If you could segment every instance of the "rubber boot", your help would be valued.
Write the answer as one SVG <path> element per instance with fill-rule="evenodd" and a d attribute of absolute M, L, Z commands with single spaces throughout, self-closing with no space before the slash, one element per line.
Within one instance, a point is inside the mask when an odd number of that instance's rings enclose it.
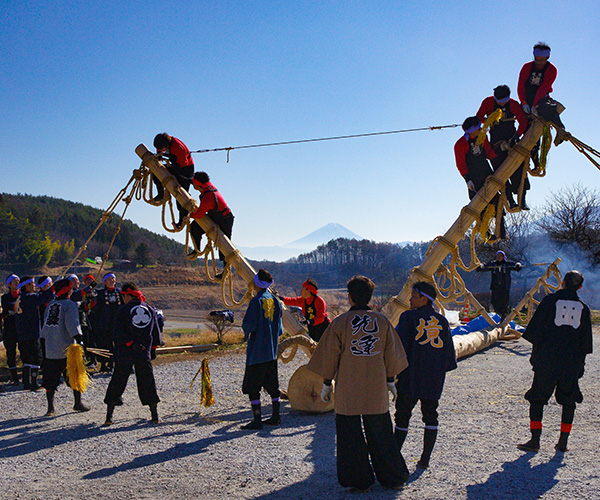
<path fill-rule="evenodd" d="M 55 413 L 54 403 L 54 399 L 55 391 L 53 390 L 47 390 L 46 392 L 47 406 L 47 411 L 46 416 L 53 416 Z"/>
<path fill-rule="evenodd" d="M 73 410 L 77 411 L 78 412 L 86 412 L 90 410 L 90 408 L 84 405 L 81 400 L 81 392 L 73 390 L 74 398 L 74 403 Z"/>
<path fill-rule="evenodd" d="M 401 451 L 406 438 L 407 437 L 408 429 L 401 429 L 396 427 L 395 429 L 394 436 L 398 450 L 399 451 Z"/>
<path fill-rule="evenodd" d="M 8 370 L 10 370 L 10 373 L 13 386 L 14 385 L 18 385 L 20 384 L 20 380 L 19 376 L 18 369 L 17 367 L 12 367 Z"/>
<path fill-rule="evenodd" d="M 159 422 L 159 418 L 157 408 L 157 404 L 152 404 L 151 406 L 150 404 L 151 416 L 151 422 L 155 424 L 158 424 Z"/>
<path fill-rule="evenodd" d="M 31 367 L 29 366 L 23 366 L 23 381 L 24 389 L 28 391 L 31 385 Z"/>
<path fill-rule="evenodd" d="M 264 421 L 265 426 L 266 425 L 278 425 L 281 423 L 280 416 L 280 401 L 278 400 L 273 400 L 272 403 L 272 416 L 268 419 Z"/>
<path fill-rule="evenodd" d="M 532 452 L 538 452 L 540 447 L 540 438 L 542 430 L 541 428 L 537 429 L 531 429 L 531 438 L 528 442 L 521 444 L 517 444 L 517 448 L 523 451 Z"/>
<path fill-rule="evenodd" d="M 423 469 L 428 469 L 430 458 L 437 438 L 438 430 L 436 429 L 431 429 L 425 428 L 424 433 L 424 445 L 421 457 L 416 466 Z"/>
<path fill-rule="evenodd" d="M 512 209 L 516 208 L 518 205 L 513 196 L 513 194 L 507 186 L 506 191 L 506 196 L 509 208 Z"/>
<path fill-rule="evenodd" d="M 110 402 L 107 406 L 106 420 L 105 421 L 104 426 L 109 426 L 113 424 L 113 414 L 115 406 L 115 404 Z"/>
<path fill-rule="evenodd" d="M 522 210 L 530 210 L 526 202 L 526 195 L 527 191 L 525 190 L 523 190 L 522 196 L 520 202 L 520 206 Z"/>
<path fill-rule="evenodd" d="M 248 430 L 263 429 L 263 424 L 261 418 L 261 407 L 260 403 L 258 404 L 252 404 L 253 420 L 247 424 L 240 427 L 243 429 Z"/>

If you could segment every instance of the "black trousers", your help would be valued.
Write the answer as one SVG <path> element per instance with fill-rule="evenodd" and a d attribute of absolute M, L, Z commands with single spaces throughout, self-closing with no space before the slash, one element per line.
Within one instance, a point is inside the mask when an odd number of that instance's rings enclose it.
<path fill-rule="evenodd" d="M 496 313 L 503 317 L 508 313 L 509 305 L 510 294 L 510 290 L 509 290 L 495 288 L 491 290 L 491 302 L 494 309 Z"/>
<path fill-rule="evenodd" d="M 228 238 L 231 238 L 234 221 L 233 213 L 230 213 L 225 216 L 218 217 L 216 216 L 209 216 L 213 221 Z M 197 248 L 201 249 L 201 239 L 205 232 L 203 228 L 196 222 L 192 222 L 190 229 L 191 235 Z M 225 264 L 225 256 L 219 249 L 219 259 Z"/>
<path fill-rule="evenodd" d="M 132 367 L 135 367 L 135 374 L 139 398 L 142 404 L 147 406 L 157 404 L 160 400 L 158 396 L 151 361 L 146 359 L 134 359 L 124 360 L 116 359 L 115 364 L 114 371 L 108 387 L 104 401 L 107 404 L 115 404 L 123 394 L 127 385 L 128 379 L 131 373 Z"/>
<path fill-rule="evenodd" d="M 6 360 L 8 368 L 12 368 L 16 367 L 17 340 L 15 332 L 5 330 L 3 333 L 3 341 L 6 352 Z"/>
<path fill-rule="evenodd" d="M 278 362 L 276 358 L 275 360 L 246 366 L 242 387 L 243 394 L 247 394 L 251 400 L 260 399 L 260 390 L 264 387 L 272 398 L 278 398 L 280 394 L 278 376 Z"/>
<path fill-rule="evenodd" d="M 183 189 L 185 189 L 189 194 L 189 190 L 194 172 L 194 165 L 189 166 L 178 169 L 177 173 L 170 167 L 166 168 L 177 180 Z M 161 198 L 164 194 L 164 188 L 161 182 L 154 176 L 152 176 L 155 185 L 157 189 L 157 196 Z M 179 214 L 179 222 L 187 215 L 187 211 L 176 200 L 176 204 Z"/>
<path fill-rule="evenodd" d="M 396 445 L 394 437 L 390 413 L 381 414 L 367 415 L 355 415 L 351 416 L 336 414 L 337 460 L 337 473 L 339 483 L 345 487 L 354 487 L 360 489 L 366 489 L 374 483 L 374 475 L 384 487 L 396 487 L 407 481 L 409 474 L 404 460 Z"/>
<path fill-rule="evenodd" d="M 40 339 L 18 342 L 19 353 L 21 360 L 24 366 L 27 365 L 36 367 L 40 367 L 42 359 L 41 346 Z"/>
<path fill-rule="evenodd" d="M 44 358 L 42 362 L 42 368 L 43 374 L 42 387 L 49 391 L 55 391 L 61 382 L 61 377 L 67 381 L 66 372 L 67 360 L 66 358 L 56 359 L 50 359 Z"/>
<path fill-rule="evenodd" d="M 439 424 L 437 408 L 438 410 L 439 400 L 410 398 L 409 396 L 399 391 L 396 403 L 395 423 L 398 428 L 403 429 L 408 429 L 409 423 L 412 413 L 412 412 L 418 401 L 421 401 L 421 405 L 422 419 L 426 427 L 433 428 L 437 428 Z"/>
<path fill-rule="evenodd" d="M 506 190 L 511 192 L 515 194 L 518 194 L 519 189 L 523 173 L 523 170 L 525 163 L 522 163 L 520 167 L 514 172 L 506 183 Z M 508 156 L 508 151 L 503 151 L 497 155 L 494 159 L 490 160 L 493 168 L 494 172 L 497 171 L 502 164 Z M 526 177 L 524 185 L 524 191 L 530 190 L 530 182 L 528 177 Z"/>
<path fill-rule="evenodd" d="M 535 372 L 532 387 L 525 393 L 525 399 L 534 404 L 546 405 L 554 392 L 557 404 L 570 406 L 583 401 L 583 396 L 578 384 L 578 377 L 576 373 L 566 374 L 556 374 L 539 372 Z"/>
<path fill-rule="evenodd" d="M 308 325 L 308 331 L 309 335 L 314 341 L 318 342 L 331 322 L 328 318 L 321 323 L 317 325 L 312 326 Z"/>

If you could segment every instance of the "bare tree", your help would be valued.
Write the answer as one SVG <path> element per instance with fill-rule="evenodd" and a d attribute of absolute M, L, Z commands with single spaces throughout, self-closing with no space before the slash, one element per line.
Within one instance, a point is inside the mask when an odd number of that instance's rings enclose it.
<path fill-rule="evenodd" d="M 229 310 L 223 310 L 219 311 L 211 311 L 207 317 L 208 325 L 213 332 L 217 334 L 217 344 L 223 344 L 224 335 L 233 328 L 234 322 L 234 318 L 233 311 Z"/>
<path fill-rule="evenodd" d="M 584 252 L 588 257 L 592 265 L 600 264 L 600 195 L 597 190 L 580 184 L 576 184 L 551 195 L 542 209 L 542 217 L 537 223 L 540 228 L 547 233 L 551 240 L 567 250 L 572 246 Z"/>

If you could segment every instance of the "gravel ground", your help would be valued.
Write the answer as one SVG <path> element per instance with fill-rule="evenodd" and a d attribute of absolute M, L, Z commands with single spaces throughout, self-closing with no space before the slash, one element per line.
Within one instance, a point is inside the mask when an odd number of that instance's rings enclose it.
<path fill-rule="evenodd" d="M 55 418 L 45 418 L 45 393 L 30 393 L 10 388 L 0 396 L 0 499 L 154 499 L 193 498 L 340 499 L 361 497 L 391 499 L 527 499 L 600 498 L 599 444 L 600 436 L 600 371 L 595 354 L 588 358 L 587 371 L 581 385 L 585 400 L 578 408 L 568 453 L 555 453 L 554 446 L 559 434 L 560 408 L 554 401 L 546 408 L 542 449 L 537 455 L 516 450 L 515 444 L 528 439 L 528 406 L 522 397 L 533 379 L 528 360 L 530 345 L 521 340 L 501 342 L 481 353 L 460 361 L 458 369 L 449 374 L 440 407 L 440 433 L 429 470 L 421 473 L 414 471 L 421 448 L 422 424 L 417 410 L 403 452 L 411 472 L 409 483 L 400 491 L 386 490 L 376 483 L 367 494 L 354 493 L 340 487 L 336 479 L 334 414 L 308 415 L 293 412 L 285 402 L 282 406 L 282 426 L 256 432 L 242 431 L 239 426 L 250 418 L 249 404 L 240 391 L 245 356 L 239 352 L 211 359 L 210 366 L 216 404 L 208 409 L 199 408 L 199 384 L 190 389 L 190 382 L 200 365 L 200 358 L 156 365 L 155 370 L 160 396 L 161 424 L 149 424 L 149 409 L 140 405 L 132 378 L 124 397 L 125 405 L 115 410 L 115 425 L 102 429 L 105 408 L 102 401 L 109 379 L 96 374 L 92 388 L 83 397 L 93 410 L 83 414 L 72 412 L 72 394 L 62 385 L 57 394 Z M 284 388 L 294 370 L 307 359 L 301 353 L 290 365 L 280 365 L 280 379 Z M 263 396 L 263 413 L 270 414 L 268 399 Z M 600 350 L 600 336 L 595 335 L 595 353 Z"/>

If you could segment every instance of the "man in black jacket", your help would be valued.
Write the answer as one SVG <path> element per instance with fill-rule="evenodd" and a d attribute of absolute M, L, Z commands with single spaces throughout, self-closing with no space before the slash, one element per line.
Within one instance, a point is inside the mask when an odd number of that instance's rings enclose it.
<path fill-rule="evenodd" d="M 107 405 L 107 414 L 104 426 L 111 425 L 113 413 L 115 406 L 121 404 L 121 397 L 126 387 L 129 376 L 134 366 L 139 396 L 142 404 L 150 407 L 152 423 L 158 423 L 157 405 L 160 400 L 157 393 L 151 361 L 155 355 L 155 348 L 162 343 L 158 324 L 156 311 L 145 302 L 145 298 L 134 283 L 124 283 L 121 289 L 124 305 L 120 307 L 116 313 L 112 335 L 114 346 L 114 357 L 115 363 L 114 372 L 108 387 L 104 401 Z"/>
<path fill-rule="evenodd" d="M 491 271 L 491 281 L 490 285 L 491 293 L 491 302 L 495 312 L 499 314 L 502 319 L 507 315 L 509 308 L 511 281 L 511 271 L 515 271 L 519 272 L 522 268 L 521 263 L 507 260 L 506 255 L 501 249 L 496 252 L 496 258 L 476 269 L 479 272 L 484 272 Z"/>
<path fill-rule="evenodd" d="M 567 452 L 567 442 L 571 429 L 577 403 L 584 401 L 578 383 L 579 378 L 583 377 L 586 355 L 592 352 L 593 344 L 590 309 L 586 304 L 579 299 L 577 292 L 583 284 L 583 275 L 577 271 L 569 271 L 565 276 L 560 290 L 545 297 L 535 312 L 522 338 L 534 344 L 530 360 L 534 373 L 532 388 L 524 396 L 530 403 L 530 428 L 532 437 L 527 443 L 516 445 L 521 450 L 535 452 L 539 451 L 542 428 L 543 409 L 554 392 L 557 402 L 562 406 L 561 429 L 560 438 L 555 447 L 560 452 Z"/>

